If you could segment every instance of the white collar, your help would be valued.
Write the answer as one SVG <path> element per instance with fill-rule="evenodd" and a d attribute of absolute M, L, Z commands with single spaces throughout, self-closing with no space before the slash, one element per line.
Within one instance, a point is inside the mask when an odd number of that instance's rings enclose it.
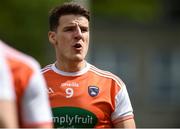
<path fill-rule="evenodd" d="M 90 64 L 86 62 L 86 64 L 84 68 L 79 71 L 75 72 L 65 72 L 59 69 L 55 66 L 55 62 L 54 65 L 53 63 L 51 67 L 53 71 L 61 75 L 68 76 L 79 76 L 84 74 L 89 70 L 90 66 Z"/>

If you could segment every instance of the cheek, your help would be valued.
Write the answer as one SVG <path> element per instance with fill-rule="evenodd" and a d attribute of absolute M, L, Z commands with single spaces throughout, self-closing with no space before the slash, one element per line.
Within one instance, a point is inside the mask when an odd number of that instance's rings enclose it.
<path fill-rule="evenodd" d="M 71 41 L 71 39 L 70 35 L 61 35 L 60 39 L 59 37 L 59 43 L 60 41 L 61 45 L 67 46 L 70 45 Z"/>
<path fill-rule="evenodd" d="M 86 41 L 89 46 L 89 39 L 90 41 L 89 37 L 89 33 L 86 38 Z"/>
<path fill-rule="evenodd" d="M 70 46 L 69 45 L 67 41 L 63 40 L 59 40 L 58 45 L 58 49 L 59 53 L 65 53 L 63 54 L 69 53 Z"/>
<path fill-rule="evenodd" d="M 68 47 L 67 46 L 64 42 L 62 43 L 58 43 L 58 48 L 61 53 L 66 51 Z"/>
<path fill-rule="evenodd" d="M 62 50 L 67 47 L 67 41 L 66 36 L 65 38 L 62 34 L 62 36 L 59 36 L 57 40 L 58 40 L 58 45 L 59 49 L 63 49 Z"/>
<path fill-rule="evenodd" d="M 85 45 L 84 54 L 86 55 L 88 51 L 89 45 L 88 41 Z"/>
<path fill-rule="evenodd" d="M 87 36 L 87 38 L 85 40 L 86 43 L 85 44 L 88 50 L 89 44 L 89 36 Z"/>

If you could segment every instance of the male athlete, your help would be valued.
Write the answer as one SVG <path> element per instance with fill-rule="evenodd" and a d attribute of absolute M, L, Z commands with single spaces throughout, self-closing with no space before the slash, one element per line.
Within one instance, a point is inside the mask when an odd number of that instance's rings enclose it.
<path fill-rule="evenodd" d="M 135 124 L 133 115 L 133 111 L 127 91 L 125 85 L 118 77 L 111 73 L 106 71 L 101 70 L 90 64 L 84 59 L 87 53 L 89 44 L 89 22 L 90 18 L 89 13 L 85 8 L 77 4 L 73 3 L 64 3 L 63 5 L 57 7 L 52 10 L 49 17 L 50 29 L 48 35 L 50 43 L 54 46 L 56 55 L 56 62 L 45 67 L 42 71 L 48 85 L 49 96 L 52 109 L 53 113 L 53 121 L 55 127 L 67 128 L 109 128 L 113 127 L 118 128 L 135 128 Z"/>
<path fill-rule="evenodd" d="M 22 127 L 37 128 L 51 128 L 52 126 L 52 119 L 50 107 L 46 90 L 46 87 L 44 79 L 40 72 L 40 68 L 38 62 L 31 57 L 24 54 L 16 50 L 0 41 L 0 45 L 1 51 L 5 57 L 9 69 L 12 77 L 12 80 L 11 79 L 8 81 L 12 81 L 15 90 L 16 101 L 17 109 L 18 120 L 19 124 L 20 129 Z"/>

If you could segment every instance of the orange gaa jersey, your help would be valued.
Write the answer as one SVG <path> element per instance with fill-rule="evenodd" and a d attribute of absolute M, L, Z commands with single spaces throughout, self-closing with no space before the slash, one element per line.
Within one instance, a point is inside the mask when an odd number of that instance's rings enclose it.
<path fill-rule="evenodd" d="M 20 52 L 14 49 L 0 41 L 0 46 L 8 64 L 12 78 L 13 87 L 14 86 L 18 112 L 19 122 L 20 127 L 40 127 L 37 125 L 51 125 L 52 119 L 49 101 L 48 100 L 48 95 L 46 91 L 46 85 L 43 77 L 41 73 L 40 72 L 40 67 L 38 62 L 31 57 Z"/>
<path fill-rule="evenodd" d="M 53 114 L 54 127 L 65 128 L 65 127 L 74 128 L 108 128 L 113 127 L 114 124 L 133 118 L 133 111 L 128 94 L 126 88 L 125 84 L 116 76 L 109 72 L 103 71 L 99 69 L 88 63 L 85 68 L 78 72 L 70 73 L 61 71 L 56 68 L 55 64 L 49 65 L 42 69 L 42 72 L 44 76 L 48 86 L 48 92 Z"/>

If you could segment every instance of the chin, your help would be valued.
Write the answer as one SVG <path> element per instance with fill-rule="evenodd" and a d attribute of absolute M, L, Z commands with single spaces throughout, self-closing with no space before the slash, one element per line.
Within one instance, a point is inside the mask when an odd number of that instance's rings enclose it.
<path fill-rule="evenodd" d="M 83 61 L 85 59 L 81 56 L 77 56 L 73 58 L 74 61 L 79 62 Z"/>

